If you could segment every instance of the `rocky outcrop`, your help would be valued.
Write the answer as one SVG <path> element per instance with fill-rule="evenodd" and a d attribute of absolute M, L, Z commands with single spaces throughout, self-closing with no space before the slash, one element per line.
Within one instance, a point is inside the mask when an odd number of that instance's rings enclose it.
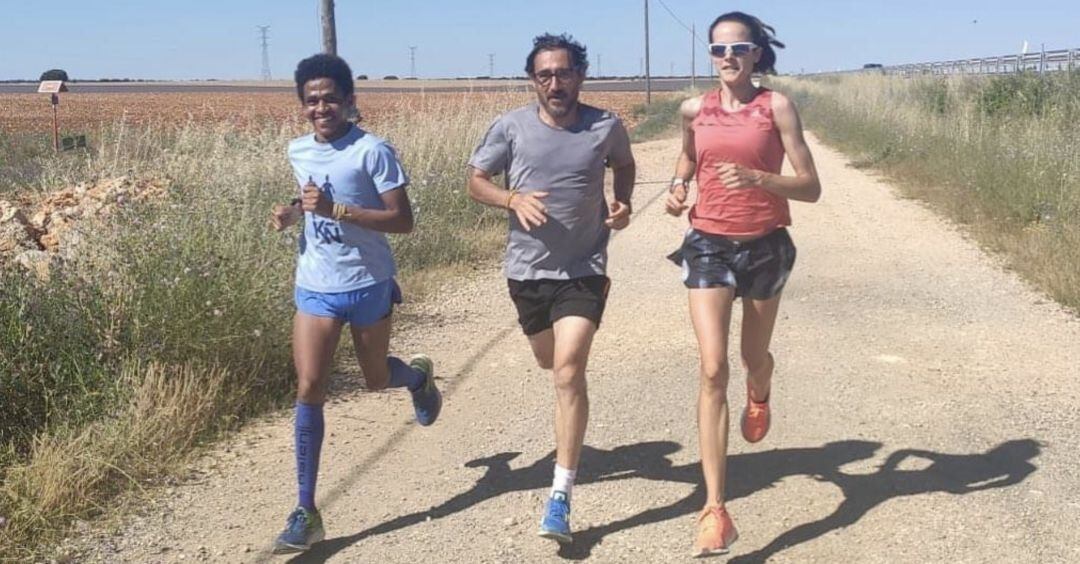
<path fill-rule="evenodd" d="M 164 198 L 168 193 L 169 181 L 159 178 L 132 178 L 123 176 L 115 178 L 80 184 L 51 193 L 37 201 L 28 203 L 0 199 L 0 268 L 9 263 L 13 263 L 44 277 L 56 262 L 56 255 L 71 256 L 81 239 L 75 225 L 106 217 L 119 207 L 134 202 Z"/>
<path fill-rule="evenodd" d="M 0 257 L 7 256 L 12 256 L 26 250 L 38 250 L 42 248 L 38 241 L 39 233 L 33 228 L 24 211 L 8 200 L 0 200 Z"/>

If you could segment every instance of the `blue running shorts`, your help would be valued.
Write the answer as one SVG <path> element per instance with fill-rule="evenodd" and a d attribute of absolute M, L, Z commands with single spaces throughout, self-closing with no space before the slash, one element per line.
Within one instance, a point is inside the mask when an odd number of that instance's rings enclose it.
<path fill-rule="evenodd" d="M 344 321 L 355 327 L 364 327 L 372 325 L 391 315 L 393 305 L 402 303 L 401 290 L 393 278 L 379 283 L 352 291 L 336 293 L 325 293 L 310 291 L 296 286 L 294 297 L 297 310 L 306 314 L 321 317 L 328 317 Z"/>

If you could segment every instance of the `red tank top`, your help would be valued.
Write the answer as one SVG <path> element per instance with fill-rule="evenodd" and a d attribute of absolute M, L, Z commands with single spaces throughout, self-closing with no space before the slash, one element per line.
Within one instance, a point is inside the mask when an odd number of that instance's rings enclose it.
<path fill-rule="evenodd" d="M 697 178 L 699 189 L 697 200 L 689 214 L 691 225 L 697 230 L 712 234 L 745 237 L 760 236 L 791 223 L 788 200 L 758 187 L 729 189 L 720 182 L 716 168 L 720 162 L 732 162 L 753 169 L 779 174 L 783 163 L 784 150 L 779 133 L 774 122 L 771 103 L 772 91 L 762 88 L 750 102 L 738 110 L 730 112 L 721 107 L 719 90 L 713 90 L 704 95 L 701 109 L 692 122 L 696 150 Z"/>

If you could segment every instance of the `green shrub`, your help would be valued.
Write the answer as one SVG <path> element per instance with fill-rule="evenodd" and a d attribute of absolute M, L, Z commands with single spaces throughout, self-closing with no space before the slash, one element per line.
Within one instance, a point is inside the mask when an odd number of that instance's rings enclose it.
<path fill-rule="evenodd" d="M 69 79 L 68 75 L 64 69 L 51 69 L 42 73 L 39 79 L 41 81 L 56 81 L 54 80 L 68 81 Z"/>
<path fill-rule="evenodd" d="M 681 117 L 680 110 L 682 102 L 697 93 L 684 92 L 672 97 L 661 98 L 648 105 L 644 104 L 633 107 L 633 115 L 641 120 L 631 134 L 632 141 L 639 142 L 653 139 L 677 133 L 681 125 Z"/>
<path fill-rule="evenodd" d="M 1026 73 L 1016 75 L 998 76 L 988 79 L 979 92 L 976 104 L 980 112 L 990 117 L 1001 116 L 1015 116 L 1019 117 L 1042 116 L 1049 105 L 1054 94 L 1054 80 L 1044 75 Z"/>
<path fill-rule="evenodd" d="M 945 79 L 937 78 L 921 78 L 914 81 L 912 85 L 912 95 L 922 110 L 935 115 L 945 115 L 950 110 L 949 84 Z"/>
<path fill-rule="evenodd" d="M 24 452 L 35 433 L 51 424 L 78 424 L 101 416 L 115 395 L 111 371 L 115 359 L 108 345 L 116 341 L 107 322 L 105 301 L 98 290 L 76 278 L 60 275 L 51 283 L 42 283 L 27 274 L 0 269 L 0 403 L 0 447 L 7 446 L 18 452 Z"/>

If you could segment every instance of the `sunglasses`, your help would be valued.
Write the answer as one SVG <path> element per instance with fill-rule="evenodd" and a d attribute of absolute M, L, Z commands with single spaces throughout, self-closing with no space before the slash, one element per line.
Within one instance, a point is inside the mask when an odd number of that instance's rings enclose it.
<path fill-rule="evenodd" d="M 558 79 L 559 82 L 565 84 L 569 82 L 577 77 L 577 71 L 573 69 L 564 69 L 566 68 L 553 71 L 545 70 L 534 73 L 533 77 L 534 77 L 536 81 L 545 86 L 549 85 L 553 79 Z"/>
<path fill-rule="evenodd" d="M 713 43 L 709 44 L 709 51 L 712 56 L 717 57 L 725 57 L 730 48 L 731 54 L 736 57 L 748 55 L 759 46 L 751 42 L 736 42 L 734 43 Z"/>

